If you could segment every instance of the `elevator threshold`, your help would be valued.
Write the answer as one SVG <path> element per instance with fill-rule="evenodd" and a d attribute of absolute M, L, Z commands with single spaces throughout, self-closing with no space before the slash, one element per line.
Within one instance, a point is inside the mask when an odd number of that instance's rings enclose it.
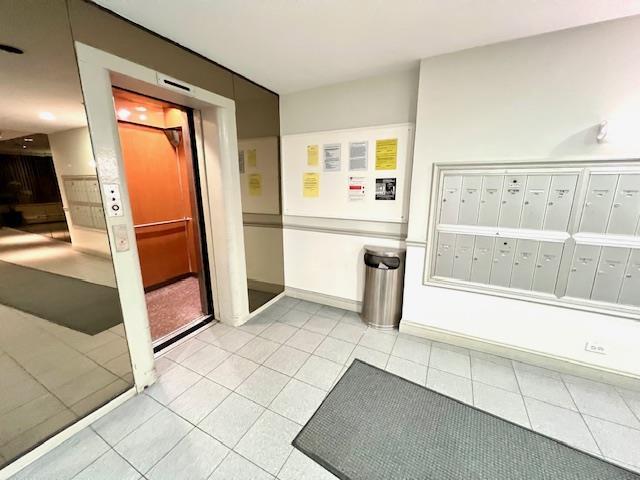
<path fill-rule="evenodd" d="M 154 353 L 157 357 L 162 350 L 196 331 L 201 329 L 206 326 L 214 320 L 213 315 L 206 314 L 186 324 L 174 331 L 152 342 Z"/>

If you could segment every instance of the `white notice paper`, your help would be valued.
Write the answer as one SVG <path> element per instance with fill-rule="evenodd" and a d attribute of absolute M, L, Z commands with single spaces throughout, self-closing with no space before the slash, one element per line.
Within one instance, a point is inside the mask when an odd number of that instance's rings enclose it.
<path fill-rule="evenodd" d="M 366 177 L 360 176 L 350 176 L 349 179 L 348 192 L 350 201 L 356 201 L 365 199 L 365 195 Z"/>
<path fill-rule="evenodd" d="M 356 171 L 367 170 L 368 150 L 368 142 L 364 141 L 365 142 L 351 142 L 349 145 L 349 170 Z"/>
<path fill-rule="evenodd" d="M 327 145 L 323 145 L 323 170 L 326 172 L 335 172 L 341 170 L 341 144 L 329 144 Z"/>

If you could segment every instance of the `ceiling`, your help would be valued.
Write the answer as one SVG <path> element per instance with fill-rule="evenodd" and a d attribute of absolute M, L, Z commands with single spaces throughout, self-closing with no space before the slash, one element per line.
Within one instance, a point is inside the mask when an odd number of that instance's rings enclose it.
<path fill-rule="evenodd" d="M 0 51 L 0 141 L 35 133 L 50 133 L 86 125 L 86 118 L 66 9 L 63 2 L 21 1 L 2 2 L 2 27 L 0 31 L 0 43 L 12 45 L 25 51 L 23 55 L 17 55 Z M 49 112 L 54 118 L 50 120 L 40 119 L 41 112 Z"/>
<path fill-rule="evenodd" d="M 469 48 L 632 15 L 640 14 L 640 2 L 621 0 L 270 0 L 221 0 L 213 1 L 191 0 L 154 0 L 152 7 L 148 2 L 125 0 L 93 0 L 99 4 L 219 63 L 270 89 L 282 94 L 408 68 L 416 65 L 418 59 Z"/>

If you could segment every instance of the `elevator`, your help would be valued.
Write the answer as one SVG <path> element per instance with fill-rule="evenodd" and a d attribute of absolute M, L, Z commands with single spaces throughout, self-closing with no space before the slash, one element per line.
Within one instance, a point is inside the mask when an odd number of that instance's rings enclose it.
<path fill-rule="evenodd" d="M 152 340 L 156 350 L 198 327 L 212 317 L 212 307 L 209 275 L 205 261 L 201 207 L 196 152 L 193 146 L 193 115 L 191 109 L 114 87 L 113 92 L 120 142 L 131 206 L 137 247 Z"/>

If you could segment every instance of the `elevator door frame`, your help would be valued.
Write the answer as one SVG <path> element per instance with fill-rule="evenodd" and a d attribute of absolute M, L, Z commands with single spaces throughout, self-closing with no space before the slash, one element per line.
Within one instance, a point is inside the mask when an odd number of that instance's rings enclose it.
<path fill-rule="evenodd" d="M 208 263 L 215 319 L 230 325 L 241 325 L 249 316 L 239 171 L 235 107 L 234 101 L 76 41 L 76 50 L 90 133 L 101 188 L 114 184 L 120 187 L 121 216 L 107 216 L 106 223 L 132 364 L 135 384 L 138 393 L 155 381 L 154 358 L 134 229 L 111 87 L 123 88 L 193 109 L 194 130 L 199 186 L 202 197 L 203 234 L 208 258 L 202 260 Z M 114 233 L 114 227 L 125 231 L 129 244 L 129 250 L 120 251 Z M 109 206 L 105 200 L 105 213 Z"/>

